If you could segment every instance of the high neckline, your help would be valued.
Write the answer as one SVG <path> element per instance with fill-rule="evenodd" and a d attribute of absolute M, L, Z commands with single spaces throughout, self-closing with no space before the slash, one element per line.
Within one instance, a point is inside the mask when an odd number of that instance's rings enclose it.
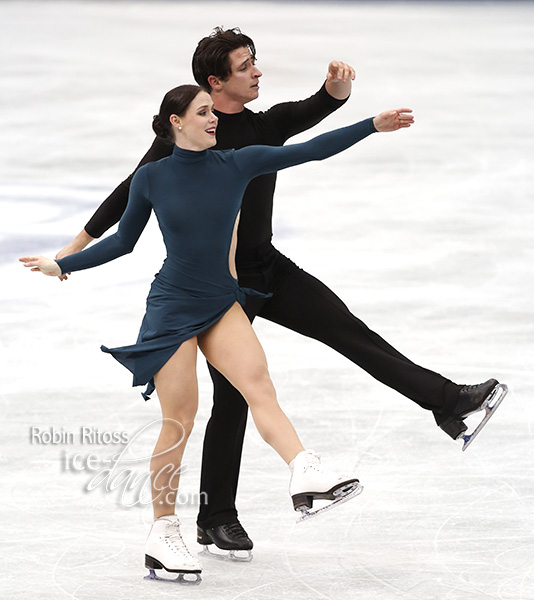
<path fill-rule="evenodd" d="M 251 111 L 245 107 L 242 111 L 235 113 L 227 113 L 220 111 L 216 109 L 213 110 L 214 114 L 220 119 L 225 119 L 229 120 L 232 119 L 236 120 L 243 117 L 246 114 Z"/>
<path fill-rule="evenodd" d="M 175 144 L 173 150 L 173 157 L 180 160 L 182 162 L 190 162 L 188 163 L 197 162 L 203 160 L 206 158 L 208 150 L 206 149 L 199 151 L 188 150 L 181 148 Z"/>

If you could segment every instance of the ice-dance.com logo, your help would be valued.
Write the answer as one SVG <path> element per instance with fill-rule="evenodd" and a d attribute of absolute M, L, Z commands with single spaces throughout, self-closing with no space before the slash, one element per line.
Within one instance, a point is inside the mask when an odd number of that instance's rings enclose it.
<path fill-rule="evenodd" d="M 124 507 L 140 506 L 154 502 L 184 505 L 204 505 L 208 503 L 207 493 L 203 492 L 187 493 L 178 491 L 180 475 L 186 472 L 188 467 L 180 461 L 185 437 L 185 430 L 179 422 L 171 419 L 165 419 L 167 428 L 175 429 L 174 444 L 157 452 L 146 454 L 147 443 L 142 437 L 153 428 L 160 429 L 162 420 L 153 421 L 138 431 L 131 437 L 125 432 L 100 432 L 93 428 L 81 427 L 78 435 L 72 432 L 50 429 L 44 431 L 34 427 L 30 428 L 30 442 L 40 444 L 67 445 L 78 443 L 85 444 L 125 444 L 121 450 L 110 457 L 102 458 L 95 453 L 78 453 L 63 451 L 60 460 L 60 467 L 63 472 L 90 472 L 91 476 L 83 487 L 84 491 L 89 492 L 99 489 L 118 495 L 118 503 Z M 153 446 L 153 435 L 149 445 Z"/>

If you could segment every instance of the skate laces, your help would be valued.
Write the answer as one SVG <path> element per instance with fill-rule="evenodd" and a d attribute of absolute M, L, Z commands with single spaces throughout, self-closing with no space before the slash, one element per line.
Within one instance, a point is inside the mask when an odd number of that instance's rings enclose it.
<path fill-rule="evenodd" d="M 318 471 L 324 470 L 324 468 L 321 464 L 320 459 L 321 459 L 320 455 L 316 452 L 312 450 L 306 450 L 304 454 L 304 460 L 305 458 L 304 467 L 304 472 L 311 468 Z"/>
<path fill-rule="evenodd" d="M 248 535 L 241 524 L 238 522 L 225 524 L 221 526 L 224 531 L 232 537 L 248 539 Z"/>
<path fill-rule="evenodd" d="M 481 387 L 484 384 L 473 384 L 469 385 L 466 385 L 462 386 L 462 390 L 466 392 L 474 391 Z"/>
<path fill-rule="evenodd" d="M 172 546 L 172 548 L 178 551 L 187 556 L 193 558 L 189 551 L 182 538 L 180 528 L 180 520 L 175 521 L 171 522 L 166 526 L 165 533 L 165 538 L 169 541 Z"/>
<path fill-rule="evenodd" d="M 490 392 L 498 385 L 498 381 L 495 379 L 491 379 L 487 381 L 477 384 L 473 384 L 463 385 L 460 392 L 470 392 L 477 391 L 485 387 L 487 387 Z"/>
<path fill-rule="evenodd" d="M 335 472 L 321 463 L 321 455 L 313 450 L 306 450 L 304 455 L 305 461 L 303 470 L 304 474 L 309 468 L 319 473 L 329 474 L 336 477 L 339 481 L 346 480 L 351 478 L 348 474 Z"/>

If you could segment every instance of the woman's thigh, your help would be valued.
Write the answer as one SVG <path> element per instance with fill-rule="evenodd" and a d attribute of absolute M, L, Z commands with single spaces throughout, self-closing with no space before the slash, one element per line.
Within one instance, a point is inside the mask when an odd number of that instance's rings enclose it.
<path fill-rule="evenodd" d="M 231 384 L 246 396 L 249 386 L 264 381 L 269 381 L 267 362 L 264 351 L 247 317 L 239 304 L 235 303 L 232 307 L 220 320 L 207 330 L 198 336 L 198 346 L 212 366 L 225 376 Z"/>
<path fill-rule="evenodd" d="M 195 337 L 182 343 L 173 355 L 157 373 L 154 377 L 154 382 L 162 410 L 162 417 L 167 418 L 180 418 L 193 419 L 198 406 L 198 386 L 196 372 L 197 338 Z"/>

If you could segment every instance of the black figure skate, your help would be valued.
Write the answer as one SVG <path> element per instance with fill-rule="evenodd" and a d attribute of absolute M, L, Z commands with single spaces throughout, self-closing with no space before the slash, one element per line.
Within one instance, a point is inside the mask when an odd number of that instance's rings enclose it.
<path fill-rule="evenodd" d="M 466 385 L 461 388 L 458 401 L 455 410 L 455 414 L 441 421 L 438 416 L 436 419 L 440 428 L 455 440 L 461 439 L 463 443 L 462 449 L 464 452 L 479 434 L 502 402 L 508 392 L 508 386 L 501 384 L 495 379 L 490 379 L 484 383 L 476 385 Z M 485 411 L 485 415 L 483 418 L 471 433 L 467 433 L 468 428 L 464 419 L 480 411 Z"/>

